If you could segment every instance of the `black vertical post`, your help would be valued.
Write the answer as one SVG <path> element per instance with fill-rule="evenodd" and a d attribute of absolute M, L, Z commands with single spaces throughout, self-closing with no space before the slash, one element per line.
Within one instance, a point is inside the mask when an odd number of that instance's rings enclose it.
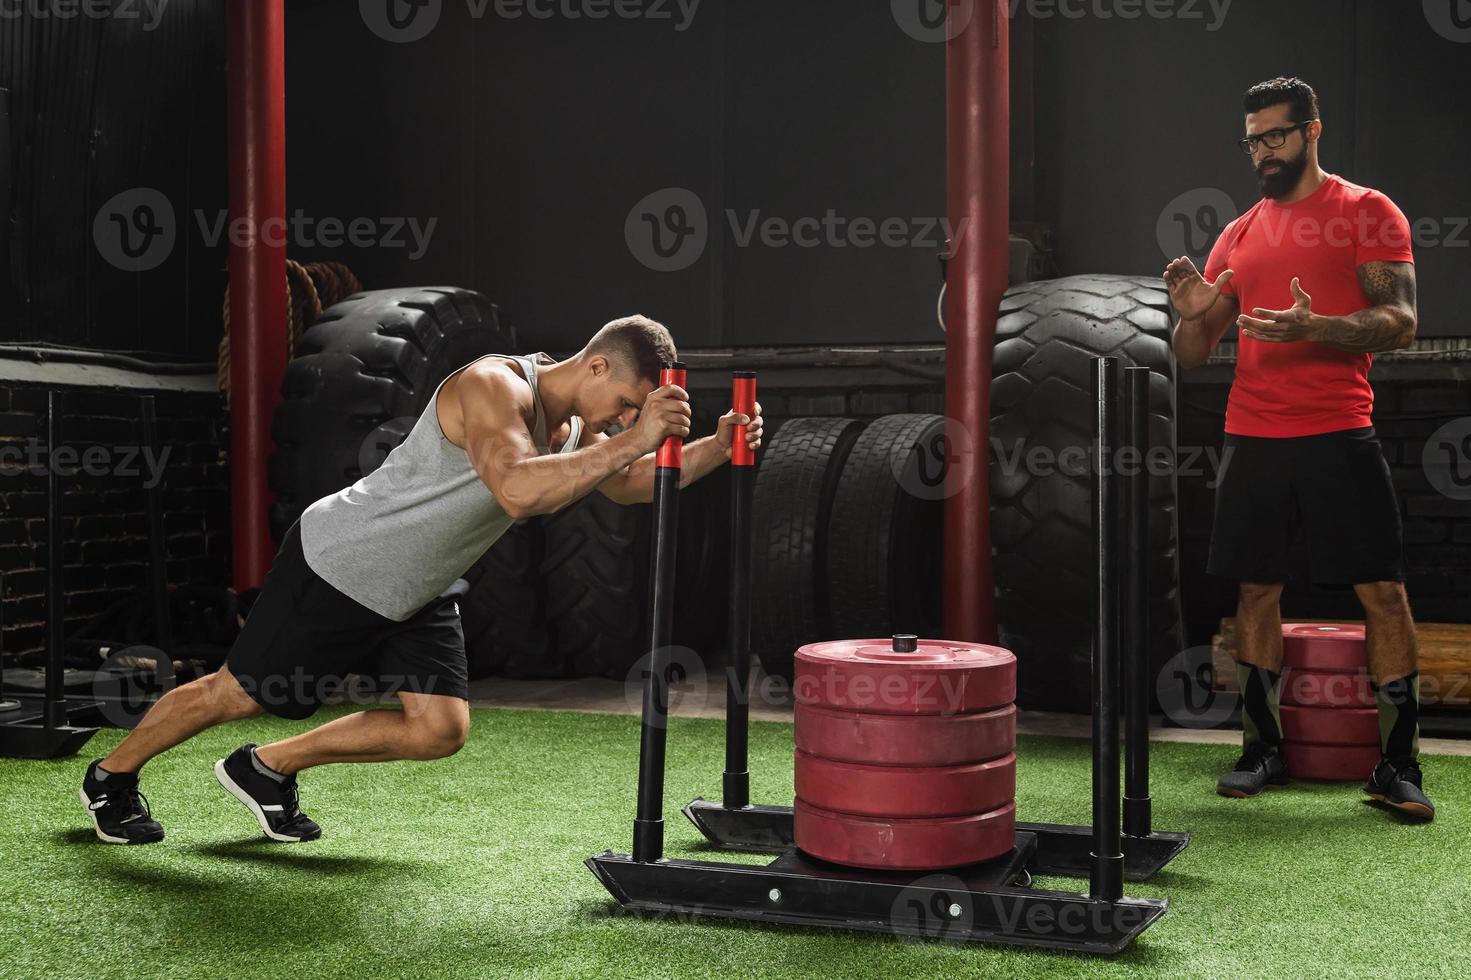
<path fill-rule="evenodd" d="M 149 539 L 151 589 L 156 627 L 155 638 L 164 655 L 158 658 L 155 677 L 160 682 L 172 679 L 174 647 L 166 565 L 165 530 L 163 525 L 161 475 L 159 480 L 149 483 L 150 476 L 145 469 L 144 473 Z M 140 412 L 142 443 L 154 461 L 159 459 L 156 431 L 156 408 L 154 395 L 140 396 Z"/>
<path fill-rule="evenodd" d="M 1093 359 L 1093 384 L 1096 401 L 1096 434 L 1092 498 L 1096 566 L 1095 623 L 1092 672 L 1093 770 L 1093 840 L 1090 897 L 1114 902 L 1123 895 L 1123 861 L 1120 825 L 1119 718 L 1118 610 L 1117 487 L 1116 471 L 1117 435 L 1116 403 L 1119 385 L 1119 359 L 1112 357 Z"/>
<path fill-rule="evenodd" d="M 54 389 L 47 392 L 47 631 L 48 655 L 45 679 L 44 724 L 49 729 L 65 727 L 68 721 L 64 691 L 65 652 L 64 647 L 64 575 L 62 492 L 59 480 L 57 456 L 61 435 L 60 413 L 62 409 L 62 394 Z"/>
<path fill-rule="evenodd" d="M 6 582 L 4 573 L 0 571 L 0 712 L 16 711 L 20 706 L 19 702 L 13 699 L 4 698 L 4 681 L 3 677 L 4 659 L 4 607 Z"/>
<path fill-rule="evenodd" d="M 1149 718 L 1150 686 L 1149 665 L 1150 635 L 1149 631 L 1150 495 L 1148 463 L 1150 449 L 1149 416 L 1150 369 L 1143 367 L 1130 367 L 1125 370 L 1126 444 L 1130 449 L 1130 468 L 1124 478 L 1124 565 L 1122 630 L 1124 663 L 1123 698 L 1125 717 L 1125 786 L 1123 798 L 1123 832 L 1131 836 L 1149 836 L 1153 830 L 1149 786 Z"/>
<path fill-rule="evenodd" d="M 662 810 L 664 786 L 668 708 L 668 693 L 674 588 L 678 494 L 682 462 L 682 440 L 671 436 L 659 450 L 656 458 L 651 549 L 651 646 L 642 709 L 638 794 L 632 857 L 636 862 L 655 862 L 663 857 L 663 827 Z M 661 372 L 660 385 L 685 385 L 686 377 L 683 363 L 669 362 Z"/>
<path fill-rule="evenodd" d="M 10 284 L 9 248 L 11 231 L 11 208 L 13 196 L 12 191 L 14 181 L 13 174 L 10 129 L 9 89 L 0 87 L 0 306 L 9 302 Z"/>
<path fill-rule="evenodd" d="M 726 705 L 726 764 L 723 781 L 723 805 L 730 810 L 749 806 L 748 732 L 751 661 L 750 640 L 750 541 L 756 458 L 745 441 L 744 430 L 733 436 L 731 465 L 732 497 L 731 522 L 731 558 Z M 750 416 L 755 416 L 756 374 L 742 371 L 733 374 L 732 410 Z"/>

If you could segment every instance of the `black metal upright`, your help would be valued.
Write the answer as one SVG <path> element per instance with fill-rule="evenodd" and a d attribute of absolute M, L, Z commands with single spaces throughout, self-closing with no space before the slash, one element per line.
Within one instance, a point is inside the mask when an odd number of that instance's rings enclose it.
<path fill-rule="evenodd" d="M 3 665 L 4 661 L 4 607 L 6 582 L 4 573 L 0 571 L 0 714 L 6 713 L 18 710 L 21 706 L 19 701 L 4 697 L 4 691 Z"/>
<path fill-rule="evenodd" d="M 10 216 L 13 199 L 14 175 L 12 162 L 14 158 L 11 141 L 10 97 L 9 88 L 0 87 L 0 215 Z M 9 246 L 11 235 L 8 228 L 0 236 L 0 269 L 9 270 Z"/>
<path fill-rule="evenodd" d="M 64 557 L 62 499 L 57 457 L 61 434 L 60 416 L 62 397 L 60 391 L 48 390 L 47 397 L 47 629 L 48 658 L 45 676 L 44 723 L 47 728 L 60 728 L 69 724 L 64 691 L 65 645 L 64 614 Z"/>
<path fill-rule="evenodd" d="M 744 431 L 733 435 L 731 462 L 731 557 L 726 706 L 726 766 L 723 778 L 723 803 L 726 808 L 738 809 L 749 806 L 748 731 L 751 661 L 750 636 L 750 543 L 755 474 L 755 456 L 746 441 Z M 740 371 L 733 374 L 732 410 L 750 417 L 755 415 L 757 381 L 754 372 Z"/>
<path fill-rule="evenodd" d="M 1129 450 L 1129 468 L 1123 478 L 1125 522 L 1124 567 L 1121 626 L 1124 664 L 1125 787 L 1123 797 L 1123 833 L 1138 837 L 1150 835 L 1152 828 L 1152 806 L 1149 789 L 1149 605 L 1150 475 L 1149 390 L 1151 371 L 1146 367 L 1127 367 L 1124 372 L 1125 444 Z"/>
<path fill-rule="evenodd" d="M 663 801 L 668 710 L 668 694 L 673 607 L 679 483 L 682 465 L 682 439 L 670 436 L 659 449 L 656 458 L 651 549 L 652 618 L 650 648 L 642 708 L 639 781 L 632 857 L 637 863 L 655 862 L 663 857 Z M 686 386 L 686 370 L 681 362 L 668 362 L 661 371 L 660 384 Z"/>
<path fill-rule="evenodd" d="M 1117 531 L 1119 514 L 1117 495 L 1117 397 L 1120 361 L 1113 356 L 1093 360 L 1093 384 L 1096 401 L 1096 433 L 1092 495 L 1096 569 L 1095 618 L 1092 673 L 1093 769 L 1093 849 L 1091 854 L 1090 897 L 1112 902 L 1122 897 L 1124 864 L 1120 822 L 1120 784 L 1118 736 L 1120 680 L 1118 658 L 1118 628 L 1119 612 Z"/>
<path fill-rule="evenodd" d="M 96 732 L 97 728 L 76 726 L 70 723 L 69 710 L 87 711 L 96 706 L 85 702 L 68 702 L 65 696 L 64 551 L 62 492 L 57 451 L 60 445 L 62 399 L 59 392 L 52 390 L 47 392 L 47 460 L 46 464 L 47 496 L 47 654 L 44 689 L 40 705 L 9 712 L 0 724 L 0 756 L 31 759 L 52 759 L 75 754 Z"/>
<path fill-rule="evenodd" d="M 155 480 L 145 484 L 145 490 L 149 536 L 151 587 L 156 627 L 155 637 L 158 645 L 168 656 L 169 663 L 160 657 L 157 669 L 158 676 L 171 675 L 174 647 L 168 591 L 166 558 L 160 482 Z M 139 398 L 142 444 L 154 458 L 158 459 L 158 441 L 156 437 L 156 408 L 154 396 L 145 394 Z"/>

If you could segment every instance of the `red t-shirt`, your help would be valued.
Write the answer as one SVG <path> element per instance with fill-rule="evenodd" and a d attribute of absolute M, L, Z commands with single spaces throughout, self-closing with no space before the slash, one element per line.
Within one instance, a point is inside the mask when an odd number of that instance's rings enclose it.
<path fill-rule="evenodd" d="M 1252 315 L 1253 309 L 1286 310 L 1295 304 L 1290 283 L 1297 276 L 1317 315 L 1347 316 L 1372 306 L 1358 282 L 1357 267 L 1371 261 L 1412 262 L 1411 231 L 1405 216 L 1387 196 L 1330 174 L 1325 183 L 1303 200 L 1284 206 L 1266 198 L 1227 226 L 1213 247 L 1204 274 L 1212 282 L 1228 268 L 1236 273 L 1223 290 L 1237 299 L 1241 313 Z M 1240 335 L 1235 377 L 1228 401 L 1225 432 L 1236 435 L 1287 438 L 1371 426 L 1373 393 L 1367 376 L 1373 357 L 1307 341 L 1271 343 Z"/>

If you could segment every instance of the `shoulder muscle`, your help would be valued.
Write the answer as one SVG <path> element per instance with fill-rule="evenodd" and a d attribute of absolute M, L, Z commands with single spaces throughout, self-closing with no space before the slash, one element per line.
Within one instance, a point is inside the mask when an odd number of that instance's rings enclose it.
<path fill-rule="evenodd" d="M 1368 261 L 1357 267 L 1357 275 L 1362 289 L 1368 299 L 1376 305 L 1402 305 L 1414 310 L 1416 303 L 1416 276 L 1414 264 L 1410 262 Z"/>

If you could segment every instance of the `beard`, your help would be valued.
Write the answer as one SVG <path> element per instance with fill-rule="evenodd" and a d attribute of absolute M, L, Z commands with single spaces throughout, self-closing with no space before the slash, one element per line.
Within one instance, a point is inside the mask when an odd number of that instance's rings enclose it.
<path fill-rule="evenodd" d="M 1281 168 L 1273 173 L 1264 173 L 1260 167 L 1256 171 L 1260 191 L 1265 198 L 1279 199 L 1287 195 L 1297 186 L 1305 171 L 1308 162 L 1306 148 L 1294 159 L 1275 158 L 1265 165 L 1277 165 Z"/>

